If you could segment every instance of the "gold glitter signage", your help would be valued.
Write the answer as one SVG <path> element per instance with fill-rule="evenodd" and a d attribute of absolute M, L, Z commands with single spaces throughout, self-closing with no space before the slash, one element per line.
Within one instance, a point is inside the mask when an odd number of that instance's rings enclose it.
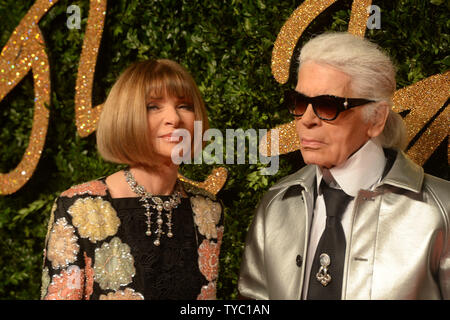
<path fill-rule="evenodd" d="M 409 142 L 416 138 L 415 142 L 406 153 L 417 163 L 422 166 L 448 134 L 450 110 L 446 106 L 444 110 L 440 110 L 448 98 L 450 90 L 450 72 L 435 75 L 405 88 L 396 91 L 393 98 L 395 112 L 410 110 L 409 114 L 404 119 L 407 130 L 407 137 Z M 289 77 L 289 70 L 294 49 L 301 35 L 308 25 L 322 12 L 337 0 L 305 0 L 293 13 L 282 27 L 275 42 L 272 54 L 272 72 L 276 81 L 282 84 L 286 83 Z M 270 156 L 289 153 L 300 149 L 300 143 L 295 128 L 295 122 L 291 121 L 271 129 L 261 141 L 260 150 L 263 154 Z M 368 15 L 367 9 L 371 4 L 371 0 L 353 0 L 352 9 L 348 32 L 358 36 L 364 37 Z M 270 138 L 278 130 L 279 140 L 279 150 L 270 150 Z M 420 134 L 421 130 L 427 126 L 425 132 Z M 436 118 L 429 125 L 428 122 L 434 117 Z M 447 158 L 450 159 L 450 151 Z M 266 144 L 268 148 L 266 153 Z"/>
<path fill-rule="evenodd" d="M 409 86 L 396 91 L 393 98 L 394 105 L 393 109 L 396 113 L 407 110 L 411 110 L 404 119 L 407 131 L 407 140 L 410 141 L 414 139 L 433 117 L 437 116 L 429 125 L 407 152 L 411 159 L 422 166 L 443 140 L 447 137 L 449 128 L 450 110 L 447 106 L 440 112 L 441 108 L 448 99 L 450 91 L 450 71 L 443 74 L 435 75 Z M 450 154 L 448 154 L 448 162 L 450 158 Z"/>
<path fill-rule="evenodd" d="M 214 169 L 204 182 L 197 182 L 189 179 L 185 177 L 178 173 L 178 177 L 180 181 L 188 183 L 188 184 L 196 187 L 205 190 L 207 194 L 214 196 L 221 190 L 225 183 L 227 178 L 227 171 L 224 167 L 220 167 Z"/>
<path fill-rule="evenodd" d="M 35 98 L 33 121 L 29 142 L 22 159 L 15 169 L 8 173 L 0 173 L 0 195 L 12 194 L 21 188 L 30 179 L 36 168 L 43 150 L 48 126 L 50 97 L 50 68 L 45 50 L 46 46 L 41 32 L 38 26 L 39 21 L 58 0 L 37 0 L 13 32 L 0 54 L 0 102 L 31 71 L 33 75 Z M 423 164 L 448 134 L 449 109 L 440 110 L 450 91 L 450 72 L 434 76 L 397 91 L 394 97 L 394 111 L 399 112 L 406 110 L 411 110 L 405 118 L 409 140 L 417 138 L 408 153 L 415 162 Z M 106 0 L 91 0 L 86 30 L 80 59 L 75 90 L 75 118 L 78 135 L 86 137 L 95 131 L 102 106 L 92 107 L 92 92 L 96 62 L 103 30 L 106 11 Z M 272 56 L 272 72 L 276 80 L 283 85 L 288 79 L 292 54 L 299 38 L 308 25 L 322 12 L 337 0 L 305 0 L 293 13 L 280 31 L 276 40 Z M 274 130 L 279 130 L 279 150 L 269 150 L 268 155 L 285 154 L 299 149 L 299 143 L 294 124 L 291 122 L 277 127 L 268 132 L 268 146 L 270 147 L 270 137 Z M 368 15 L 367 7 L 371 4 L 370 0 L 354 0 L 352 6 L 352 11 L 348 32 L 364 37 Z M 196 182 L 179 175 L 180 179 L 215 195 L 224 185 L 228 172 L 223 168 L 218 168 L 203 182 Z M 428 126 L 422 134 L 422 130 L 426 124 Z M 427 123 L 433 118 L 431 124 Z"/>
<path fill-rule="evenodd" d="M 19 189 L 30 179 L 36 167 L 42 153 L 48 126 L 49 111 L 46 106 L 50 105 L 50 75 L 48 58 L 45 52 L 45 45 L 43 37 L 38 25 L 40 19 L 56 1 L 42 0 L 36 1 L 17 27 L 13 32 L 12 35 L 0 53 L 0 101 L 32 70 L 34 83 L 35 101 L 32 128 L 28 145 L 22 159 L 15 169 L 6 174 L 0 174 L 0 195 L 15 193 Z"/>
<path fill-rule="evenodd" d="M 77 132 L 81 137 L 85 137 L 96 130 L 97 123 L 101 113 L 102 105 L 92 108 L 92 91 L 94 79 L 94 73 L 102 35 L 106 10 L 106 1 L 95 0 L 91 2 L 85 35 L 84 38 L 75 91 L 75 113 Z"/>
<path fill-rule="evenodd" d="M 48 126 L 49 111 L 46 106 L 50 105 L 50 82 L 48 57 L 45 52 L 45 44 L 38 23 L 43 16 L 59 0 L 37 0 L 21 21 L 15 30 L 0 54 L 0 101 L 26 76 L 31 69 L 33 73 L 35 96 L 35 104 L 32 130 L 27 148 L 21 161 L 17 167 L 7 174 L 0 174 L 0 195 L 11 194 L 20 189 L 32 176 L 42 153 Z M 100 108 L 91 108 L 90 104 L 95 66 L 103 28 L 106 5 L 106 0 L 91 0 L 88 22 L 85 34 L 77 79 L 75 102 L 75 109 L 77 130 L 82 138 L 95 130 L 95 126 L 100 113 Z"/>

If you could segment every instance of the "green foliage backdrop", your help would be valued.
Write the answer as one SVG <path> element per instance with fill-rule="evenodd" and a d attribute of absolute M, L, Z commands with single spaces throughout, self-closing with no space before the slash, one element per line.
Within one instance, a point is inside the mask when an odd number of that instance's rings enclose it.
<path fill-rule="evenodd" d="M 93 105 L 102 103 L 119 73 L 135 60 L 157 57 L 174 59 L 188 68 L 196 79 L 207 105 L 211 126 L 225 133 L 225 128 L 268 129 L 290 120 L 286 112 L 278 108 L 283 90 L 295 83 L 295 75 L 287 85 L 280 86 L 272 77 L 270 67 L 273 44 L 281 27 L 301 1 L 275 0 L 230 0 L 224 1 L 202 0 L 163 0 L 157 1 L 109 0 L 105 26 L 95 77 Z M 45 147 L 39 164 L 31 180 L 14 195 L 0 197 L 0 299 L 37 299 L 39 295 L 43 246 L 52 202 L 58 194 L 72 185 L 110 174 L 117 170 L 118 166 L 104 162 L 97 154 L 94 135 L 81 139 L 76 133 L 74 117 L 74 88 L 89 6 L 89 0 L 70 1 L 62 0 L 43 17 L 39 24 L 44 36 L 50 61 L 52 88 L 49 127 Z M 398 67 L 398 88 L 403 87 L 430 76 L 448 70 L 450 62 L 449 51 L 449 2 L 441 0 L 373 0 L 381 9 L 381 30 L 368 30 L 366 36 L 384 47 L 394 58 Z M 225 232 L 221 255 L 218 288 L 218 299 L 233 299 L 237 297 L 237 281 L 246 232 L 259 199 L 268 188 L 281 177 L 301 167 L 303 163 L 298 152 L 280 157 L 280 171 L 275 176 L 261 176 L 258 172 L 262 165 L 224 165 L 229 171 L 229 180 L 219 195 L 225 206 Z M 33 79 L 28 75 L 0 104 L 0 172 L 8 172 L 18 164 L 28 143 L 33 113 Z M 328 30 L 347 30 L 352 1 L 342 0 L 329 8 L 309 26 L 300 40 L 300 44 L 312 35 Z M 35 1 L 0 0 L 0 47 L 4 46 L 14 29 Z M 447 138 L 424 166 L 427 172 L 448 179 Z M 81 8 L 82 21 L 80 30 L 66 28 L 67 6 L 75 4 Z M 203 180 L 213 167 L 205 165 L 191 165 L 181 168 L 185 175 L 196 180 Z"/>

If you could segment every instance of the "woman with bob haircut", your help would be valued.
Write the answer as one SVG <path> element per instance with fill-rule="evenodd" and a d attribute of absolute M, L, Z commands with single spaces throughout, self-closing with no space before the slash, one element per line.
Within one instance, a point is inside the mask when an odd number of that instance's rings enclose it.
<path fill-rule="evenodd" d="M 184 128 L 193 137 L 194 121 L 202 121 L 203 130 L 208 129 L 208 120 L 203 100 L 194 80 L 185 68 L 173 61 L 165 59 L 136 62 L 124 71 L 112 88 L 103 107 L 97 130 L 97 143 L 99 152 L 104 160 L 129 166 L 109 176 L 71 187 L 60 195 L 53 206 L 45 245 L 41 297 L 45 299 L 108 299 L 112 300 L 169 299 L 215 299 L 218 270 L 218 259 L 223 232 L 221 204 L 201 190 L 178 180 L 178 165 L 172 161 L 172 152 L 176 145 L 184 141 L 177 132 Z"/>

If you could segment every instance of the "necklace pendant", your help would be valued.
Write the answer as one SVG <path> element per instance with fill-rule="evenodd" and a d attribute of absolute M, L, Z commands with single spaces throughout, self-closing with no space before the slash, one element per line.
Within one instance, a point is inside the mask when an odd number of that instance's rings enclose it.
<path fill-rule="evenodd" d="M 143 203 L 143 207 L 145 208 L 145 212 L 147 228 L 145 235 L 151 237 L 154 233 L 157 239 L 152 242 L 156 246 L 160 246 L 161 242 L 160 241 L 161 235 L 166 234 L 167 238 L 171 238 L 175 235 L 172 232 L 172 210 L 178 206 L 181 202 L 181 194 L 177 189 L 173 192 L 168 200 L 164 201 L 159 197 L 153 195 L 145 190 L 143 186 L 138 184 L 130 171 L 127 168 L 124 172 L 126 180 L 132 191 L 140 197 L 139 201 Z M 162 211 L 166 211 L 167 223 L 168 228 L 167 235 L 162 229 L 164 222 Z M 151 231 L 152 221 L 151 216 L 155 213 L 157 214 L 156 220 L 157 228 L 154 232 Z M 180 188 L 180 186 L 176 184 L 175 189 Z M 152 211 L 150 209 L 156 209 L 156 212 Z M 149 203 L 151 199 L 152 204 Z"/>

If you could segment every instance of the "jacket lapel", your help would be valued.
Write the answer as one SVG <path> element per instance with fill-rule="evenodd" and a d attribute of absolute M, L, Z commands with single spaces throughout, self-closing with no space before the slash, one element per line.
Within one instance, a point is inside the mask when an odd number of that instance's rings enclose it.
<path fill-rule="evenodd" d="M 267 221 L 267 225 L 271 227 L 266 238 L 269 257 L 267 265 L 268 278 L 274 280 L 269 284 L 271 295 L 271 299 L 301 299 L 304 275 L 304 267 L 311 220 L 314 204 L 313 188 L 315 180 L 315 166 L 308 166 L 295 173 L 287 177 L 270 189 L 273 191 L 279 191 L 279 196 L 281 201 L 274 201 L 271 205 L 270 211 L 279 213 L 278 217 L 273 217 L 273 221 Z"/>
<path fill-rule="evenodd" d="M 348 242 L 346 252 L 346 265 L 344 271 L 344 277 L 342 299 L 373 299 L 374 272 L 377 268 L 377 253 L 379 242 L 382 225 L 380 223 L 380 212 L 384 208 L 389 207 L 387 202 L 392 202 L 392 197 L 399 197 L 398 192 L 392 193 L 396 189 L 403 189 L 407 192 L 419 195 L 423 181 L 423 169 L 404 156 L 403 152 L 398 152 L 392 167 L 384 178 L 376 187 L 374 191 L 360 190 L 355 200 L 352 219 L 353 223 Z M 396 215 L 395 209 L 388 212 L 384 212 L 383 215 Z M 382 221 L 386 220 L 385 216 Z"/>

